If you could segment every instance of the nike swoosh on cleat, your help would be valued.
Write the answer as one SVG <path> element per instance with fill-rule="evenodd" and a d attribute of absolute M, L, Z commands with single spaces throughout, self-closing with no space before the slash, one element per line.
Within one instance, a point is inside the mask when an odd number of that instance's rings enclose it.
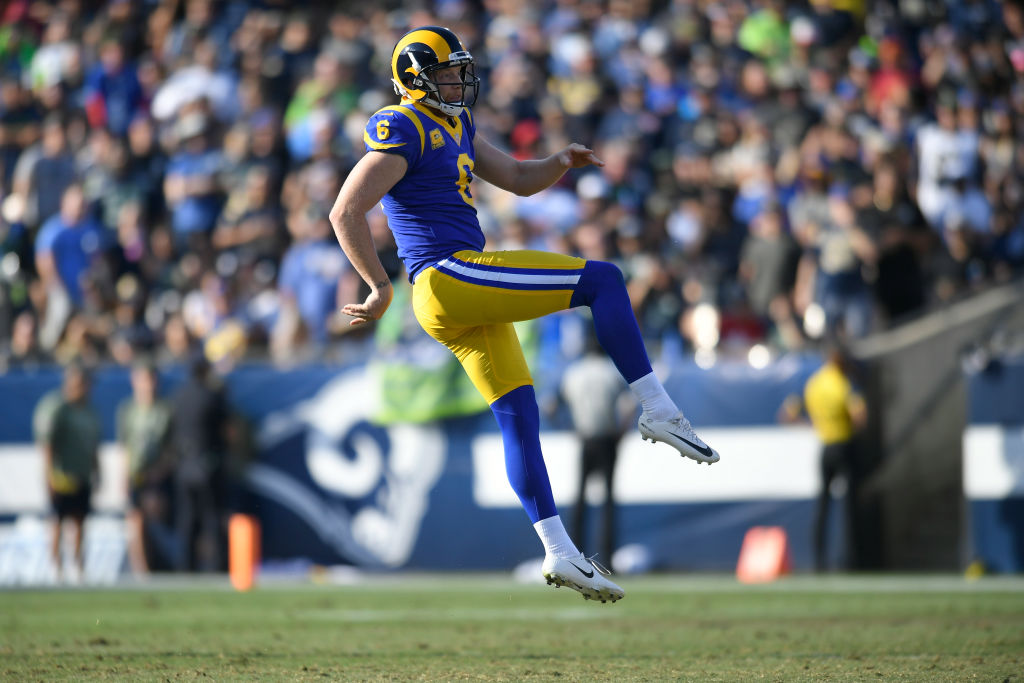
<path fill-rule="evenodd" d="M 593 578 L 594 574 L 593 570 L 589 571 L 589 572 L 581 568 L 573 562 L 569 561 L 569 563 L 577 569 L 583 575 L 588 578 Z"/>
<path fill-rule="evenodd" d="M 667 432 L 678 438 L 693 448 L 705 457 L 710 458 L 714 455 L 712 450 L 709 446 L 705 445 L 702 447 L 680 435 L 672 432 Z"/>

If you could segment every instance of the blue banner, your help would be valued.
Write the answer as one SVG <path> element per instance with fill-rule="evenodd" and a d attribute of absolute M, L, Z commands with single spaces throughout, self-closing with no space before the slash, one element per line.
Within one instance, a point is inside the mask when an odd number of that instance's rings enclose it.
<path fill-rule="evenodd" d="M 968 507 L 969 527 L 968 551 L 971 559 L 980 562 L 988 571 L 1005 572 L 1024 572 L 1024 356 L 996 359 L 968 377 L 968 391 L 970 424 L 964 439 L 964 489 Z"/>
<path fill-rule="evenodd" d="M 262 524 L 264 560 L 302 559 L 325 565 L 350 564 L 364 567 L 466 570 L 506 569 L 541 554 L 540 543 L 505 479 L 499 434 L 489 411 L 422 423 L 379 423 L 380 374 L 362 367 L 308 366 L 285 371 L 258 364 L 238 367 L 226 379 L 231 404 L 255 429 L 256 456 L 244 475 L 249 507 Z M 668 446 L 644 444 L 635 432 L 624 437 L 615 487 L 619 498 L 618 539 L 630 548 L 637 569 L 732 570 L 745 532 L 753 525 L 779 525 L 788 529 L 795 566 L 808 566 L 810 525 L 817 484 L 817 442 L 807 428 L 774 427 L 775 413 L 786 395 L 798 390 L 820 361 L 796 356 L 765 370 L 724 363 L 706 371 L 690 363 L 680 364 L 665 383 L 687 413 L 723 454 L 723 462 L 707 469 L 680 458 Z M 33 407 L 41 396 L 61 383 L 59 373 L 53 369 L 28 373 L 12 372 L 0 378 L 0 458 L 6 446 L 25 465 Z M 558 415 L 543 427 L 546 459 L 563 518 L 570 520 L 578 475 L 579 442 Z M 115 406 L 131 393 L 126 370 L 112 367 L 96 374 L 92 398 L 103 419 L 105 441 L 113 441 Z M 181 370 L 162 372 L 162 388 L 169 394 L 182 380 Z M 19 514 L 3 502 L 4 488 L 0 485 L 0 513 L 9 518 Z M 593 535 L 579 544 L 591 551 L 599 545 Z M 27 505 L 38 512 L 45 503 Z"/>

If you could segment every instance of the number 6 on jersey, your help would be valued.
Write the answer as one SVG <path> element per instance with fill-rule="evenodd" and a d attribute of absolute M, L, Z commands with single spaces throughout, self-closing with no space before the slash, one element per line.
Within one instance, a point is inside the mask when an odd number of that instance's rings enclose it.
<path fill-rule="evenodd" d="M 467 153 L 461 153 L 457 159 L 457 163 L 459 170 L 459 178 L 457 182 L 459 189 L 459 193 L 465 202 L 471 206 L 475 206 L 472 195 L 469 190 L 469 185 L 472 180 L 472 172 L 474 165 L 474 161 Z"/>

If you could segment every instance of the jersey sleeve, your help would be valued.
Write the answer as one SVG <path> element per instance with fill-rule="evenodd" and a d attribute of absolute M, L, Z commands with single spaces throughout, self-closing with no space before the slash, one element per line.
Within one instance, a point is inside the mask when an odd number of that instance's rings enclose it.
<path fill-rule="evenodd" d="M 60 389 L 56 389 L 51 391 L 42 397 L 35 408 L 33 415 L 33 432 L 36 442 L 41 444 L 48 442 L 54 416 L 61 401 Z"/>
<path fill-rule="evenodd" d="M 54 216 L 45 222 L 40 229 L 36 237 L 34 248 L 37 254 L 46 254 L 52 252 L 55 241 L 60 231 L 60 225 L 59 216 Z"/>
<path fill-rule="evenodd" d="M 298 289 L 298 271 L 300 267 L 299 263 L 300 259 L 298 251 L 294 247 L 286 252 L 282 260 L 280 269 L 278 282 L 280 291 L 290 295 L 295 296 Z"/>
<path fill-rule="evenodd" d="M 866 402 L 862 395 L 851 388 L 851 391 L 846 402 L 848 412 L 852 415 L 866 411 L 867 407 Z"/>
<path fill-rule="evenodd" d="M 128 431 L 127 427 L 128 413 L 130 409 L 130 399 L 125 399 L 118 404 L 115 414 L 115 439 L 117 443 L 126 448 L 128 439 Z"/>
<path fill-rule="evenodd" d="M 372 116 L 368 122 L 364 132 L 364 144 L 367 151 L 380 151 L 399 155 L 405 158 L 410 167 L 418 161 L 423 154 L 424 138 L 422 127 L 417 125 L 410 117 L 396 107 L 382 109 Z"/>

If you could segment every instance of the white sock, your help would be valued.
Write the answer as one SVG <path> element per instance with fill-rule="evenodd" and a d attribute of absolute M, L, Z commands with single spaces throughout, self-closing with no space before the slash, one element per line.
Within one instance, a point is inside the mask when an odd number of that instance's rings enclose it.
<path fill-rule="evenodd" d="M 569 537 L 559 516 L 555 515 L 537 522 L 533 525 L 544 546 L 546 554 L 553 555 L 558 558 L 576 558 L 581 554 Z"/>
<path fill-rule="evenodd" d="M 652 372 L 632 382 L 629 386 L 634 395 L 640 403 L 644 413 L 656 420 L 667 420 L 672 418 L 680 412 L 678 408 L 668 395 L 660 381 L 652 370 Z"/>

